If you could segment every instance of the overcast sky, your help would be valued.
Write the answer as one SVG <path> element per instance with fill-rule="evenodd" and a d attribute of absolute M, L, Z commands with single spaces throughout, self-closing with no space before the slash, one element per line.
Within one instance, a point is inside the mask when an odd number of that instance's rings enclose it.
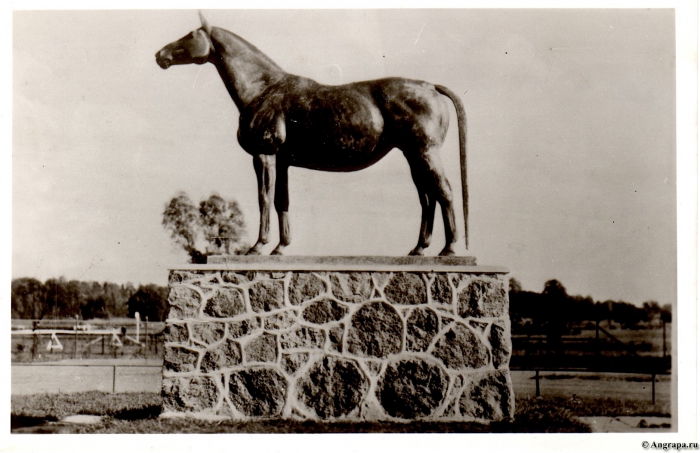
<path fill-rule="evenodd" d="M 649 300 L 672 303 L 676 292 L 675 30 L 673 10 L 500 10 L 204 11 L 212 24 L 235 32 L 258 47 L 286 70 L 330 85 L 396 75 L 446 85 L 461 96 L 467 112 L 470 207 L 470 249 L 466 252 L 462 240 L 457 253 L 475 256 L 479 264 L 506 266 L 526 289 L 540 292 L 546 279 L 558 278 L 570 293 L 638 303 Z M 154 52 L 200 26 L 196 11 L 145 11 L 13 12 L 12 276 L 167 284 L 167 267 L 188 261 L 161 226 L 162 212 L 168 200 L 183 189 L 196 202 L 214 192 L 241 203 L 251 245 L 258 230 L 256 182 L 251 159 L 236 142 L 238 113 L 212 65 L 175 66 L 165 71 L 156 66 Z M 371 169 L 345 174 L 290 170 L 292 245 L 285 250 L 288 255 L 405 255 L 417 242 L 421 207 L 403 155 L 396 149 Z M 452 126 L 441 154 L 451 182 L 459 197 L 459 164 L 456 122 L 452 108 Z M 442 220 L 438 211 L 431 256 L 443 247 Z M 277 242 L 276 217 L 269 251 Z"/>

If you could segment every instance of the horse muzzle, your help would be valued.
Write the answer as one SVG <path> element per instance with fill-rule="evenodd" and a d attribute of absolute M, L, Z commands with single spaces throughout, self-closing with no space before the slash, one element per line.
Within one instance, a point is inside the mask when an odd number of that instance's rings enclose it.
<path fill-rule="evenodd" d="M 171 64 L 172 62 L 172 57 L 169 55 L 163 55 L 163 51 L 160 51 L 155 55 L 157 64 L 163 69 L 167 69 Z"/>

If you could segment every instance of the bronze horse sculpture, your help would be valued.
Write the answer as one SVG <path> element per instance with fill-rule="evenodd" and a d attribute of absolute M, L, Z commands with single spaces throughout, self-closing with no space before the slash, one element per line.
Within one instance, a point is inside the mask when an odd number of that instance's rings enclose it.
<path fill-rule="evenodd" d="M 240 113 L 238 140 L 243 149 L 252 156 L 257 179 L 260 214 L 259 238 L 247 254 L 259 254 L 269 238 L 271 200 L 274 192 L 274 204 L 279 220 L 280 242 L 271 254 L 280 254 L 291 241 L 288 213 L 288 168 L 292 166 L 335 172 L 357 171 L 373 165 L 394 148 L 400 149 L 406 158 L 419 196 L 422 212 L 419 241 L 409 255 L 421 255 L 431 242 L 436 202 L 440 204 L 445 230 L 446 244 L 439 255 L 453 255 L 457 236 L 452 191 L 444 172 L 439 153 L 449 126 L 449 110 L 443 95 L 451 99 L 457 112 L 466 242 L 468 248 L 468 201 L 466 177 L 466 115 L 460 98 L 446 87 L 404 78 L 389 78 L 332 86 L 322 85 L 310 79 L 288 73 L 254 46 L 238 36 L 221 28 L 210 26 L 201 14 L 202 27 L 156 52 L 156 63 L 165 70 L 172 65 L 213 63 Z"/>

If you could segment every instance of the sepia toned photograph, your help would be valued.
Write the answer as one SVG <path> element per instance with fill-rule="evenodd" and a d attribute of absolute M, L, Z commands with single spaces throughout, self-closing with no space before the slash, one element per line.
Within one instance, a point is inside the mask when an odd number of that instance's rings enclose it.
<path fill-rule="evenodd" d="M 9 396 L 11 444 L 20 446 L 36 434 L 71 434 L 50 437 L 91 442 L 89 434 L 353 434 L 342 439 L 408 442 L 408 437 L 366 437 L 370 434 L 451 434 L 439 441 L 465 446 L 463 434 L 507 434 L 516 436 L 470 436 L 482 446 L 537 435 L 580 433 L 585 444 L 604 434 L 634 434 L 626 449 L 654 449 L 663 439 L 697 450 L 697 414 L 683 415 L 683 395 L 697 398 L 695 374 L 680 373 L 679 361 L 697 364 L 696 297 L 686 278 L 696 272 L 696 249 L 683 210 L 697 214 L 697 198 L 684 170 L 697 162 L 695 142 L 679 135 L 686 77 L 677 69 L 688 61 L 677 8 L 519 8 L 11 10 L 11 228 Z M 178 449 L 176 437 L 162 436 L 161 450 Z M 274 436 L 279 448 L 295 436 Z"/>

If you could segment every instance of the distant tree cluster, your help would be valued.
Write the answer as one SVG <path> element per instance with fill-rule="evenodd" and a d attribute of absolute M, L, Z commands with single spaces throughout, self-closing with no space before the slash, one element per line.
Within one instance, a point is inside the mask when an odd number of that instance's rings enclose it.
<path fill-rule="evenodd" d="M 614 322 L 624 328 L 636 328 L 645 323 L 649 323 L 655 320 L 662 322 L 671 322 L 671 304 L 661 306 L 655 301 L 645 302 L 642 307 L 623 301 L 595 301 L 589 296 L 569 296 L 564 286 L 557 280 L 550 280 L 546 282 L 541 293 L 523 291 L 520 282 L 511 277 L 509 286 L 510 314 L 514 326 L 526 326 L 533 330 L 547 335 L 551 337 L 558 337 L 575 327 L 588 322 L 593 323 L 603 321 Z"/>
<path fill-rule="evenodd" d="M 244 242 L 245 227 L 243 214 L 235 200 L 227 201 L 217 194 L 213 194 L 207 199 L 200 201 L 199 206 L 195 206 L 186 193 L 181 192 L 168 203 L 163 213 L 162 225 L 169 231 L 174 241 L 183 248 L 190 257 L 191 262 L 197 264 L 203 264 L 207 262 L 207 256 L 217 254 L 239 254 L 249 248 Z"/>
<path fill-rule="evenodd" d="M 12 280 L 11 289 L 11 318 L 27 319 L 62 318 L 73 318 L 77 315 L 83 319 L 87 319 L 134 316 L 134 312 L 139 312 L 142 319 L 148 316 L 149 320 L 158 321 L 164 318 L 167 306 L 168 288 L 155 285 L 142 285 L 137 289 L 132 284 L 120 285 L 113 283 L 84 282 L 73 280 L 68 281 L 62 277 L 58 279 L 48 279 L 43 283 L 35 278 L 20 278 Z"/>

